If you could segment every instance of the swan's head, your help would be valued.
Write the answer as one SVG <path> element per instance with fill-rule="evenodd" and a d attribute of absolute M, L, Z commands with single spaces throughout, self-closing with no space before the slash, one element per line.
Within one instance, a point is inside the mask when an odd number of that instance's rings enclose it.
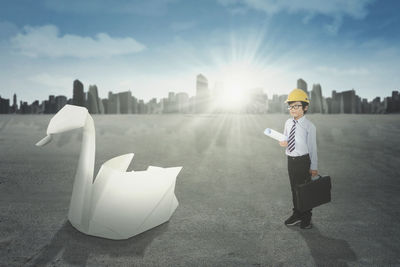
<path fill-rule="evenodd" d="M 55 116 L 51 119 L 47 129 L 47 136 L 43 138 L 43 139 L 36 143 L 36 146 L 43 146 L 49 143 L 52 139 L 52 135 L 83 127 L 85 125 L 88 114 L 87 108 L 73 105 L 65 105 L 59 112 L 55 114 Z"/>

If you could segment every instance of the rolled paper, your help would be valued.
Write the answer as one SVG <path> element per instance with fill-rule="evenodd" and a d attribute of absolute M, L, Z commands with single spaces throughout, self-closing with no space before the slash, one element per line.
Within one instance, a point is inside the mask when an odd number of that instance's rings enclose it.
<path fill-rule="evenodd" d="M 287 137 L 284 135 L 272 129 L 268 128 L 266 128 L 264 132 L 264 134 L 274 139 L 279 141 L 283 141 L 287 140 Z"/>

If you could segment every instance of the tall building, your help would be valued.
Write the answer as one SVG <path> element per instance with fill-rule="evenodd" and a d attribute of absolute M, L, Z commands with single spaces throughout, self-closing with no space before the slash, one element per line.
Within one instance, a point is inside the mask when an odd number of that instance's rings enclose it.
<path fill-rule="evenodd" d="M 323 105 L 322 92 L 320 84 L 314 84 L 311 93 L 311 97 L 310 106 L 309 108 L 311 113 L 323 113 Z"/>
<path fill-rule="evenodd" d="M 29 106 L 27 102 L 20 101 L 20 114 L 28 114 L 30 113 Z"/>
<path fill-rule="evenodd" d="M 67 98 L 66 96 L 58 95 L 60 96 L 55 97 L 55 112 L 57 112 L 65 106 L 67 102 Z"/>
<path fill-rule="evenodd" d="M 355 113 L 359 114 L 359 112 L 360 114 L 362 109 L 362 105 L 361 98 L 357 95 L 356 95 L 355 104 Z"/>
<path fill-rule="evenodd" d="M 152 98 L 148 103 L 147 105 L 148 107 L 148 113 L 153 114 L 157 113 L 157 114 L 161 113 L 161 111 L 158 104 L 157 105 L 157 100 L 156 98 Z"/>
<path fill-rule="evenodd" d="M 30 105 L 30 112 L 33 114 L 37 114 L 41 113 L 41 109 L 39 103 L 39 102 L 40 101 L 36 100 Z"/>
<path fill-rule="evenodd" d="M 125 92 L 121 92 L 118 94 L 120 106 L 120 113 L 123 114 L 131 114 L 132 112 L 132 95 L 131 91 L 127 91 Z"/>
<path fill-rule="evenodd" d="M 107 111 L 108 109 L 108 114 L 120 114 L 120 99 L 118 94 L 114 94 L 111 92 L 109 92 L 108 97 L 108 104 Z"/>
<path fill-rule="evenodd" d="M 52 114 L 56 113 L 56 105 L 55 96 L 50 94 L 48 100 L 44 102 L 44 113 L 47 114 Z M 21 104 L 23 104 L 22 102 L 21 100 Z"/>
<path fill-rule="evenodd" d="M 393 112 L 400 112 L 400 98 L 399 91 L 392 91 L 392 95 L 393 107 Z"/>
<path fill-rule="evenodd" d="M 178 110 L 176 98 L 176 96 L 174 92 L 169 92 L 168 95 L 167 109 L 167 113 L 176 113 Z"/>
<path fill-rule="evenodd" d="M 102 100 L 99 96 L 98 100 L 98 104 L 99 114 L 105 114 L 105 108 Z"/>
<path fill-rule="evenodd" d="M 308 95 L 307 84 L 304 80 L 300 78 L 300 79 L 297 80 L 297 88 L 301 89 L 307 93 Z"/>
<path fill-rule="evenodd" d="M 287 108 L 287 103 L 285 103 L 286 99 L 287 101 L 288 95 L 280 95 L 278 98 L 278 103 L 277 108 L 278 106 L 278 112 L 283 113 L 289 113 L 289 110 Z"/>
<path fill-rule="evenodd" d="M 108 107 L 108 99 L 104 99 L 100 100 L 102 101 L 103 108 L 104 110 L 104 114 L 109 114 Z"/>
<path fill-rule="evenodd" d="M 379 97 L 375 97 L 371 104 L 372 106 L 372 113 L 379 113 L 377 114 L 385 113 L 385 106 L 384 102 L 382 102 L 380 97 L 378 96 Z"/>
<path fill-rule="evenodd" d="M 132 105 L 131 103 L 132 107 L 132 113 L 136 114 L 139 113 L 138 102 L 137 98 L 133 96 L 132 95 L 131 101 Z"/>
<path fill-rule="evenodd" d="M 366 98 L 363 98 L 362 100 L 361 109 L 361 113 L 371 113 L 371 105 Z"/>
<path fill-rule="evenodd" d="M 181 92 L 176 94 L 176 101 L 177 111 L 180 113 L 188 113 L 189 111 L 189 98 L 188 94 L 184 92 Z"/>
<path fill-rule="evenodd" d="M 327 97 L 325 100 L 326 104 L 326 108 L 325 113 L 330 113 L 328 114 L 332 113 L 332 97 Z"/>
<path fill-rule="evenodd" d="M 198 74 L 196 80 L 196 99 L 195 108 L 197 113 L 201 113 L 208 112 L 210 97 L 208 86 L 208 81 L 206 77 L 201 74 Z"/>
<path fill-rule="evenodd" d="M 73 83 L 73 97 L 72 101 L 73 105 L 81 106 L 84 107 L 85 105 L 85 96 L 83 84 L 78 80 L 75 80 Z"/>
<path fill-rule="evenodd" d="M 332 98 L 331 109 L 330 113 L 335 114 L 344 113 L 344 109 L 343 98 L 342 93 L 337 93 L 334 89 L 332 92 Z"/>
<path fill-rule="evenodd" d="M 160 99 L 160 101 L 162 113 L 169 113 L 167 112 L 168 106 L 168 98 L 164 98 Z"/>
<path fill-rule="evenodd" d="M 99 100 L 97 86 L 95 85 L 90 85 L 89 88 L 87 96 L 87 107 L 90 114 L 98 114 L 99 112 Z"/>
<path fill-rule="evenodd" d="M 356 113 L 357 105 L 355 90 L 353 88 L 352 90 L 344 91 L 341 93 L 343 97 L 343 108 L 344 106 L 343 112 L 346 113 Z"/>
<path fill-rule="evenodd" d="M 328 110 L 328 106 L 327 99 L 323 97 L 322 98 L 322 113 L 329 113 Z"/>
<path fill-rule="evenodd" d="M 141 114 L 145 114 L 147 113 L 146 106 L 143 100 L 141 98 L 138 102 L 138 113 Z"/>
<path fill-rule="evenodd" d="M 8 114 L 10 110 L 9 99 L 5 99 L 1 98 L 1 95 L 0 97 L 0 114 Z"/>
<path fill-rule="evenodd" d="M 281 109 L 281 104 L 279 102 L 279 96 L 277 94 L 273 94 L 272 99 L 268 100 L 268 113 L 273 113 L 282 112 Z"/>
<path fill-rule="evenodd" d="M 17 100 L 17 96 L 14 92 L 13 99 L 13 104 L 11 108 L 11 113 L 17 113 L 18 109 Z"/>

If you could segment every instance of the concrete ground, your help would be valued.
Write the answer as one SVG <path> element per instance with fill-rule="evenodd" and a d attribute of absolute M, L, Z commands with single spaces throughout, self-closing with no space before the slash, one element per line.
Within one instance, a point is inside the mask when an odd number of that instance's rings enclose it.
<path fill-rule="evenodd" d="M 33 146 L 44 135 L 51 115 L 0 115 L 0 266 L 253 266 L 400 266 L 400 115 L 306 115 L 317 126 L 319 173 L 332 176 L 332 202 L 313 210 L 313 229 L 303 230 L 298 227 L 286 227 L 282 222 L 291 214 L 291 198 L 284 151 L 274 140 L 263 135 L 263 130 L 268 127 L 281 131 L 288 115 L 114 115 L 94 116 L 97 142 L 95 174 L 104 161 L 119 154 L 135 152 L 134 162 L 129 169 L 144 170 L 149 165 L 165 167 L 184 166 L 177 179 L 175 192 L 180 204 L 169 222 L 125 241 L 113 241 L 84 235 L 73 228 L 66 219 L 81 142 L 81 130 L 76 130 L 56 136 L 51 144 L 41 148 Z"/>

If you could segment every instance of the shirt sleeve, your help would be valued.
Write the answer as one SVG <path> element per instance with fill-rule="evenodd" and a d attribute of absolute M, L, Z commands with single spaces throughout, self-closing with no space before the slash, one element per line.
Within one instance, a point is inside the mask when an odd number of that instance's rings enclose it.
<path fill-rule="evenodd" d="M 307 144 L 310 157 L 311 161 L 310 169 L 313 170 L 318 170 L 318 160 L 317 153 L 316 134 L 316 127 L 313 125 L 312 124 L 309 128 L 308 134 L 307 137 Z"/>

